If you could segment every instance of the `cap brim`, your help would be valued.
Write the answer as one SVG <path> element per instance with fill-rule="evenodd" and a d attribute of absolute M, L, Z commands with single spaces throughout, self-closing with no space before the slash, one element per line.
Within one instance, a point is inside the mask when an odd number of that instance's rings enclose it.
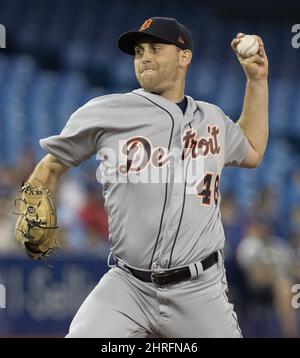
<path fill-rule="evenodd" d="M 134 31 L 130 32 L 127 32 L 121 35 L 118 40 L 117 44 L 120 50 L 126 53 L 131 55 L 135 55 L 135 47 L 137 42 L 143 39 L 147 38 L 153 40 L 157 40 L 160 42 L 170 43 L 170 42 L 158 37 L 148 34 L 144 32 Z"/>

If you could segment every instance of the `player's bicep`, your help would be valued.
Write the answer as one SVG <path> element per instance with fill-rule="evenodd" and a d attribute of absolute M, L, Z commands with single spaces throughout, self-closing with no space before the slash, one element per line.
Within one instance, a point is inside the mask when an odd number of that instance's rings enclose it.
<path fill-rule="evenodd" d="M 245 158 L 241 161 L 240 166 L 240 167 L 247 168 L 255 168 L 259 166 L 262 160 L 262 156 L 255 151 L 251 145 L 249 145 Z"/>

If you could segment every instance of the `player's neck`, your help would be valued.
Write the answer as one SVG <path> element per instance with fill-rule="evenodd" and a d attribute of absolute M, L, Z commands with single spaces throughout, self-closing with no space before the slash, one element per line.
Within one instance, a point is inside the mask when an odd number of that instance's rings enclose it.
<path fill-rule="evenodd" d="M 171 88 L 173 89 L 166 90 L 160 93 L 160 97 L 161 96 L 175 103 L 178 103 L 182 101 L 184 97 L 184 86 L 180 86 L 180 88 L 175 88 L 177 87 Z"/>
<path fill-rule="evenodd" d="M 174 79 L 170 79 L 170 80 L 164 83 L 164 86 L 161 86 L 160 91 L 157 91 L 156 95 L 157 94 L 175 103 L 178 103 L 182 101 L 184 97 L 185 83 L 185 77 L 180 74 L 179 73 L 177 77 L 174 81 Z"/>

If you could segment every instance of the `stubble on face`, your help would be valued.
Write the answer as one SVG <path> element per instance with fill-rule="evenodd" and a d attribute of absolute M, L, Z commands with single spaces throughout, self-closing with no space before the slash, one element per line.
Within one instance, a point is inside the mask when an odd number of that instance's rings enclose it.
<path fill-rule="evenodd" d="M 151 61 L 143 61 L 139 59 L 135 59 L 135 73 L 138 81 L 142 88 L 149 92 L 160 94 L 174 86 L 178 77 L 178 51 L 173 49 L 167 49 L 163 55 L 156 57 L 154 54 Z"/>

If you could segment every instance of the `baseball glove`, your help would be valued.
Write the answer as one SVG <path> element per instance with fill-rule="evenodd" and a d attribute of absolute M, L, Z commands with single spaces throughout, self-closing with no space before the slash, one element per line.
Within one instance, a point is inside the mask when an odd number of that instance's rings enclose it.
<path fill-rule="evenodd" d="M 59 247 L 59 243 L 56 237 L 57 222 L 56 219 L 56 210 L 51 198 L 51 191 L 41 183 L 37 186 L 33 187 L 32 182 L 28 181 L 23 183 L 19 191 L 22 193 L 21 197 L 15 200 L 15 204 L 20 201 L 19 212 L 19 217 L 16 224 L 15 232 L 17 240 L 22 246 L 31 259 L 37 260 L 48 257 L 52 250 Z"/>

